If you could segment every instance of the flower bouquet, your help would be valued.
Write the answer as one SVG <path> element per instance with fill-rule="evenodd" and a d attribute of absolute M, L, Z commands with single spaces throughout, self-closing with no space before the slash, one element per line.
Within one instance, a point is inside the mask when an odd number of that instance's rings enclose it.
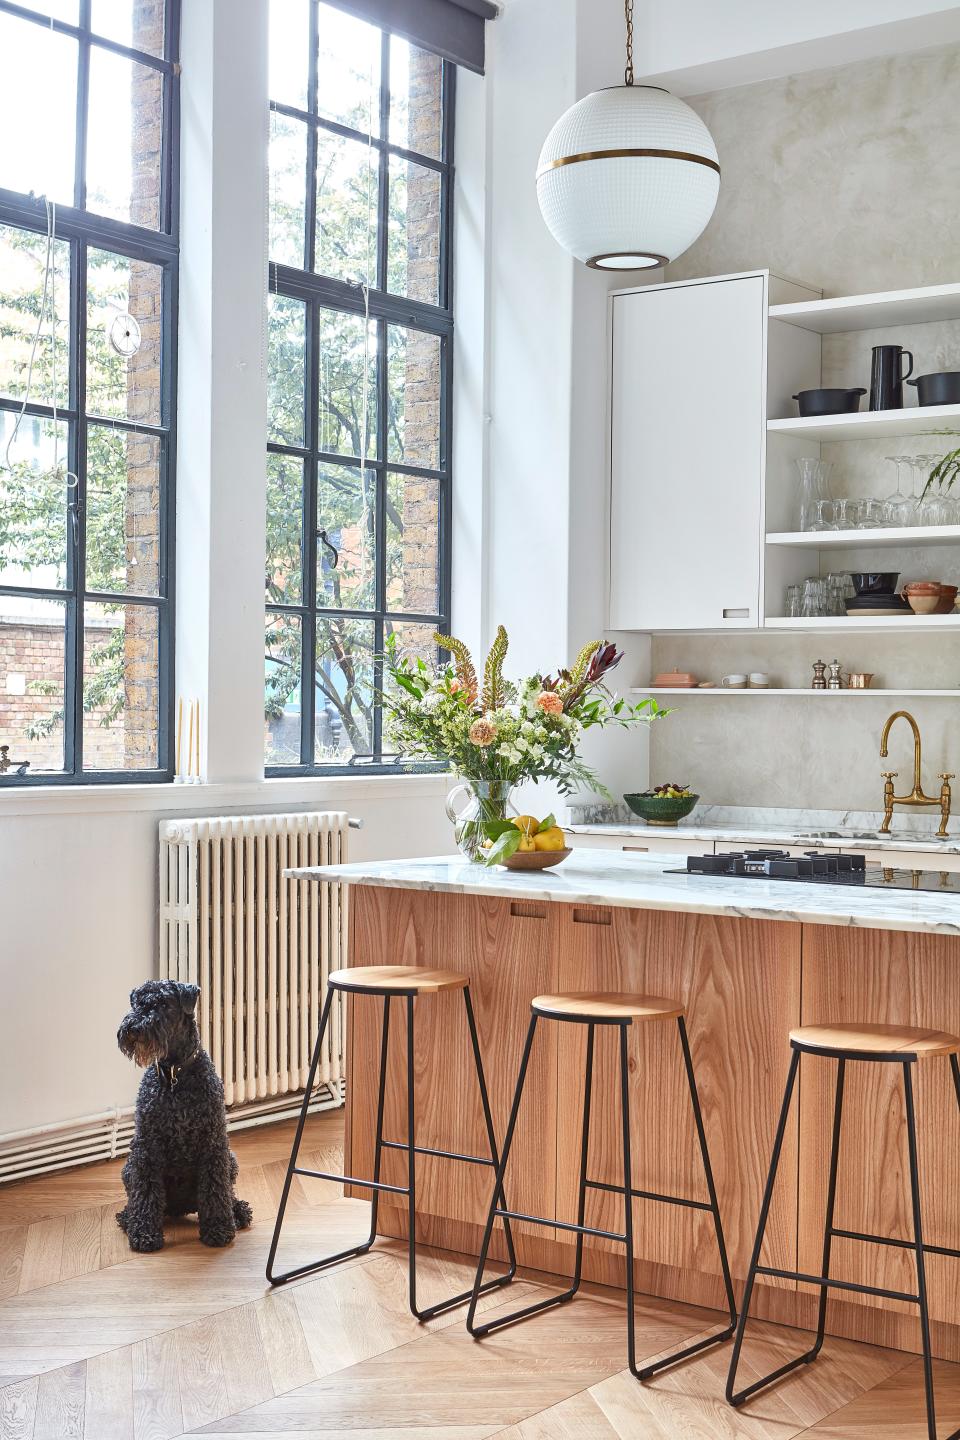
<path fill-rule="evenodd" d="M 437 644 L 452 655 L 452 663 L 433 669 L 420 659 L 398 655 L 395 636 L 388 640 L 384 659 L 385 685 L 382 699 L 391 742 L 402 757 L 445 764 L 461 777 L 468 804 L 460 811 L 447 804 L 459 848 L 470 860 L 500 864 L 519 848 L 524 833 L 508 818 L 510 789 L 526 781 L 552 781 L 563 796 L 582 789 L 608 793 L 577 751 L 583 731 L 594 727 L 648 725 L 669 713 L 651 697 L 633 705 L 609 692 L 605 679 L 623 656 L 611 642 L 595 641 L 583 646 L 572 667 L 553 675 L 534 674 L 514 683 L 503 676 L 508 645 L 507 631 L 500 625 L 479 680 L 468 648 L 454 637 L 436 634 Z"/>

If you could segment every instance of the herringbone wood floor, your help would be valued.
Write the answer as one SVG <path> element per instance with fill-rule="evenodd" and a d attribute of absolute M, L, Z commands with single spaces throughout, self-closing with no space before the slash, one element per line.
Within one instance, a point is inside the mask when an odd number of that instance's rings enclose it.
<path fill-rule="evenodd" d="M 620 1295 L 594 1287 L 571 1305 L 477 1343 L 466 1336 L 460 1310 L 420 1327 L 406 1309 L 406 1258 L 395 1243 L 330 1272 L 272 1291 L 262 1276 L 292 1127 L 282 1125 L 233 1136 L 241 1167 L 240 1193 L 254 1206 L 255 1224 L 226 1251 L 209 1251 L 198 1243 L 194 1222 L 171 1227 L 163 1253 L 134 1257 L 112 1219 L 122 1195 L 119 1161 L 0 1189 L 0 1440 L 162 1440 L 203 1435 L 365 1440 L 580 1440 L 791 1440 L 925 1440 L 921 1375 L 916 1357 L 831 1339 L 818 1362 L 734 1413 L 721 1401 L 729 1345 L 641 1386 L 624 1369 L 624 1322 Z M 323 1181 L 295 1190 L 285 1264 L 359 1237 L 367 1221 L 367 1206 L 340 1198 L 338 1188 Z M 643 1355 L 660 1354 L 714 1324 L 712 1313 L 641 1297 L 638 1306 L 638 1344 Z M 780 1327 L 757 1325 L 745 1353 L 744 1379 L 796 1351 L 803 1337 Z M 422 1300 L 468 1284 L 472 1267 L 452 1256 L 424 1256 Z M 322 1168 L 337 1168 L 342 1146 L 342 1117 L 330 1114 L 312 1120 L 306 1150 Z M 960 1367 L 939 1365 L 939 1401 L 944 1432 L 960 1423 Z M 549 1276 L 516 1283 L 508 1304 L 547 1289 Z"/>

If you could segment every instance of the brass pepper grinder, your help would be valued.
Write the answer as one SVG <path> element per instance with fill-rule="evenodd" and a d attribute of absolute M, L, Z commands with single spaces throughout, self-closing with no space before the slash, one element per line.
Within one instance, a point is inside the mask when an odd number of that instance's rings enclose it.
<path fill-rule="evenodd" d="M 814 677 L 811 688 L 822 690 L 827 689 L 827 683 L 825 677 L 826 664 L 821 659 L 813 663 Z"/>
<path fill-rule="evenodd" d="M 827 681 L 826 688 L 832 690 L 839 690 L 843 688 L 843 683 L 839 661 L 835 659 L 829 666 L 829 678 Z"/>

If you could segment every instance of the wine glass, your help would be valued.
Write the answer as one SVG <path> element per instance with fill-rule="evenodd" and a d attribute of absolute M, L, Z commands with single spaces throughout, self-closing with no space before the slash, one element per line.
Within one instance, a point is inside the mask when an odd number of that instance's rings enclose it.
<path fill-rule="evenodd" d="M 908 457 L 898 456 L 889 456 L 887 460 L 896 466 L 897 474 L 896 489 L 884 502 L 884 522 L 892 527 L 903 528 L 911 525 L 914 505 L 909 493 L 909 467 L 911 462 Z M 903 480 L 905 466 L 908 471 L 907 489 L 905 490 Z"/>

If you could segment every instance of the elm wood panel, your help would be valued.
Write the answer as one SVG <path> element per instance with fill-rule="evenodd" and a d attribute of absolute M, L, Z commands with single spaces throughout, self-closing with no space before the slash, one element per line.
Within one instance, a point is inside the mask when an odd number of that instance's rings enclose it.
<path fill-rule="evenodd" d="M 359 886 L 354 892 L 351 926 L 350 965 L 384 962 L 445 967 L 468 974 L 496 1131 L 499 1138 L 505 1131 L 533 996 L 557 988 L 557 906 Z M 451 992 L 415 1000 L 417 1144 L 485 1156 L 488 1150 L 462 994 Z M 527 1098 L 517 1128 L 516 1153 L 505 1178 L 511 1207 L 547 1217 L 555 1215 L 557 1047 L 555 1035 L 539 1035 L 529 1069 Z M 349 997 L 348 1174 L 371 1176 L 382 1001 Z M 492 1169 L 419 1155 L 417 1162 L 417 1212 L 481 1223 L 485 1217 L 492 1186 Z M 387 1139 L 406 1141 L 406 1056 L 405 1001 L 392 1001 L 384 1134 Z M 406 1184 L 406 1156 L 400 1151 L 386 1151 L 381 1178 L 392 1184 Z"/>
<path fill-rule="evenodd" d="M 803 1023 L 816 1025 L 847 1021 L 960 1030 L 960 942 L 950 937 L 812 926 L 803 928 Z M 847 1066 L 835 1225 L 842 1228 L 906 1239 L 913 1233 L 901 1065 L 851 1062 Z M 960 1249 L 960 1117 L 948 1059 L 929 1058 L 913 1066 L 925 1241 Z M 822 1230 L 837 1061 L 805 1056 L 801 1062 L 800 1107 L 800 1268 L 818 1274 L 821 1258 Z M 831 1272 L 840 1278 L 915 1293 L 917 1273 L 909 1251 L 836 1239 Z M 960 1319 L 960 1261 L 933 1255 L 926 1257 L 931 1316 L 953 1323 Z M 859 1303 L 916 1314 L 916 1308 L 866 1295 Z"/>
<path fill-rule="evenodd" d="M 732 1271 L 743 1278 L 748 1265 L 788 1060 L 784 1038 L 800 1013 L 800 926 L 786 923 L 620 909 L 585 910 L 562 906 L 560 938 L 561 977 L 564 988 L 640 989 L 675 998 L 686 1006 L 688 1031 Z M 707 1197 L 676 1023 L 634 1025 L 629 1036 L 633 1166 L 634 1187 L 701 1200 Z M 710 1213 L 635 1200 L 636 1254 L 651 1261 L 713 1273 L 720 1269 Z M 560 1033 L 561 1120 L 558 1141 L 558 1217 L 575 1219 L 587 1027 L 544 1022 Z M 621 1126 L 616 1028 L 597 1027 L 589 1176 L 610 1183 L 622 1183 Z M 771 1214 L 766 1253 L 771 1263 L 787 1268 L 796 1265 L 796 1185 L 798 1120 L 793 1116 L 785 1143 L 780 1185 Z M 622 1200 L 605 1192 L 588 1192 L 588 1224 L 622 1230 Z M 613 1242 L 591 1240 L 587 1243 L 609 1248 Z"/>

